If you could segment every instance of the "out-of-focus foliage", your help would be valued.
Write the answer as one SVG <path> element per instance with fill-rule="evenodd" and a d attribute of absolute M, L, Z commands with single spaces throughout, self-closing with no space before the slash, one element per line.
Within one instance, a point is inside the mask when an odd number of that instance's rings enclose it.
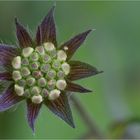
<path fill-rule="evenodd" d="M 78 81 L 80 83 L 91 89 L 93 89 L 94 93 L 85 95 L 77 94 L 77 96 L 81 101 L 92 118 L 100 130 L 109 137 L 118 138 L 119 136 L 124 130 L 116 124 L 116 130 L 120 132 L 116 135 L 115 132 L 110 131 L 111 126 L 121 120 L 125 120 L 120 124 L 123 125 L 129 118 L 140 118 L 140 54 L 139 56 L 140 48 L 140 2 L 91 2 L 56 2 L 56 8 L 55 17 L 57 25 L 57 34 L 59 43 L 63 42 L 72 36 L 82 31 L 84 31 L 90 28 L 96 29 L 88 38 L 83 46 L 77 52 L 74 56 L 75 59 L 83 60 L 105 72 L 95 77 L 84 80 Z M 74 118 L 76 125 L 76 129 L 72 129 L 62 121 L 58 119 L 45 108 L 42 109 L 37 121 L 36 130 L 36 134 L 33 136 L 31 131 L 28 126 L 25 116 L 25 103 L 19 105 L 20 107 L 12 109 L 6 112 L 0 114 L 0 138 L 72 138 L 78 138 L 87 132 L 87 127 L 83 122 L 74 107 L 72 109 Z M 4 43 L 15 44 L 15 35 L 14 16 L 18 17 L 25 26 L 30 27 L 31 35 L 35 31 L 39 22 L 46 14 L 48 10 L 53 4 L 53 2 L 29 2 L 0 2 L 0 38 Z M 140 127 L 139 123 L 135 123 L 127 128 L 127 135 L 131 137 L 140 138 Z"/>

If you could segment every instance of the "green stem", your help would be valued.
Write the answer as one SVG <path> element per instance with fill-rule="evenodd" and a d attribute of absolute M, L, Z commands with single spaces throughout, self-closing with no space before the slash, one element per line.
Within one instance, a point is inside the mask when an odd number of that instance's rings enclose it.
<path fill-rule="evenodd" d="M 84 134 L 84 139 L 86 135 L 89 137 L 88 133 L 89 135 L 90 133 L 90 139 L 92 137 L 100 139 L 101 138 L 105 138 L 98 128 L 93 120 L 90 116 L 88 112 L 86 110 L 82 104 L 79 99 L 77 99 L 73 94 L 71 97 L 72 103 L 73 101 L 74 106 L 82 119 L 83 119 L 84 122 L 87 126 L 89 130 L 89 131 L 85 136 Z"/>

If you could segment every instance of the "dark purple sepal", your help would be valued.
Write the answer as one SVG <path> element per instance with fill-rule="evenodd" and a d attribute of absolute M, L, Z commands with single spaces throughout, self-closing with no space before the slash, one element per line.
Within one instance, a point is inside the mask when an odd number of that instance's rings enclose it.
<path fill-rule="evenodd" d="M 81 45 L 83 43 L 87 36 L 92 30 L 88 30 L 84 32 L 79 34 L 72 38 L 68 41 L 63 44 L 62 44 L 60 48 L 63 49 L 64 49 L 65 46 L 68 47 L 68 51 L 67 49 L 66 52 L 68 57 L 67 58 L 68 60 L 72 57 L 75 52 Z"/>
<path fill-rule="evenodd" d="M 67 77 L 68 79 L 74 81 L 72 80 L 77 80 L 83 78 L 84 78 L 98 74 L 103 72 L 104 71 L 99 71 L 94 67 L 86 63 L 78 61 L 69 61 L 69 62 L 71 69 L 69 75 Z"/>
<path fill-rule="evenodd" d="M 18 53 L 17 48 L 16 48 L 13 46 L 2 44 L 0 44 L 0 65 L 5 66 L 6 67 L 11 66 L 11 62 L 14 56 L 15 57 Z"/>
<path fill-rule="evenodd" d="M 54 18 L 54 12 L 55 6 L 53 6 L 50 10 L 47 15 L 43 20 L 40 26 L 40 30 L 42 35 L 41 34 L 42 38 L 42 43 L 47 42 L 51 42 L 56 46 L 57 46 L 56 35 L 56 30 Z"/>
<path fill-rule="evenodd" d="M 2 112 L 6 110 L 7 110 L 12 107 L 16 104 L 24 99 L 23 97 L 18 96 L 14 93 L 14 89 L 12 84 L 5 92 L 6 93 L 3 93 L 0 97 L 0 112 Z"/>
<path fill-rule="evenodd" d="M 63 120 L 72 127 L 75 128 L 75 126 L 73 120 L 72 113 L 69 105 L 68 98 L 65 92 L 63 93 L 61 93 L 59 98 L 53 101 L 47 100 L 45 102 L 46 105 L 52 112 Z"/>
<path fill-rule="evenodd" d="M 73 92 L 77 92 L 84 93 L 93 92 L 90 90 L 85 88 L 80 85 L 73 83 L 69 81 L 67 81 L 67 86 L 65 90 L 68 91 Z"/>
<path fill-rule="evenodd" d="M 43 104 L 36 104 L 32 103 L 32 101 L 31 100 L 27 100 L 27 115 L 28 123 L 34 133 L 35 130 L 34 125 L 35 124 L 35 120 L 36 120 L 39 113 L 40 109 L 42 105 Z"/>
<path fill-rule="evenodd" d="M 15 18 L 16 30 L 17 39 L 18 39 L 20 47 L 24 48 L 25 47 L 32 47 L 33 46 L 33 42 L 29 34 L 23 25 L 22 25 L 18 22 L 17 18 Z"/>
<path fill-rule="evenodd" d="M 42 44 L 42 36 L 40 26 L 38 26 L 36 36 L 36 45 L 38 46 Z"/>
<path fill-rule="evenodd" d="M 11 73 L 7 72 L 3 72 L 1 73 L 0 74 L 0 80 L 12 80 L 12 76 Z"/>

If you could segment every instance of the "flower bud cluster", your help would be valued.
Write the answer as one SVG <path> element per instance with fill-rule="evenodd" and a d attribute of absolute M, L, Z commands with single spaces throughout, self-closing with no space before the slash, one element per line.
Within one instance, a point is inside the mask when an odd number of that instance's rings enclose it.
<path fill-rule="evenodd" d="M 70 65 L 66 62 L 67 56 L 65 51 L 63 50 L 57 50 L 54 45 L 54 44 L 50 42 L 47 42 L 42 45 L 34 48 L 30 47 L 27 47 L 22 50 L 21 56 L 17 56 L 13 58 L 12 62 L 13 70 L 12 76 L 15 83 L 14 87 L 15 89 L 15 93 L 19 96 L 23 96 L 27 98 L 30 98 L 32 102 L 38 104 L 42 102 L 46 97 L 50 100 L 54 100 L 60 96 L 61 92 L 61 91 L 65 90 L 65 89 L 67 85 L 65 78 L 69 73 L 70 71 Z"/>

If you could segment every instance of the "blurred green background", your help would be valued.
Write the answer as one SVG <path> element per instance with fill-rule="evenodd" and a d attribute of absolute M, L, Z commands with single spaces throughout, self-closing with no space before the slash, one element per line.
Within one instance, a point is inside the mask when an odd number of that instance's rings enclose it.
<path fill-rule="evenodd" d="M 55 16 L 57 27 L 57 37 L 59 44 L 67 40 L 74 35 L 90 28 L 97 29 L 92 33 L 91 33 L 86 41 L 76 53 L 73 58 L 79 60 L 86 62 L 105 72 L 101 74 L 93 77 L 78 81 L 77 82 L 88 88 L 93 89 L 94 93 L 85 95 L 77 94 L 77 96 L 96 125 L 101 132 L 111 139 L 113 134 L 116 139 L 120 135 L 119 132 L 112 132 L 111 125 L 116 124 L 118 120 L 126 122 L 129 119 L 140 118 L 140 2 L 98 2 L 94 1 L 90 2 L 78 2 L 56 2 Z M 62 121 L 49 112 L 47 108 L 44 106 L 36 122 L 36 134 L 32 136 L 32 132 L 28 125 L 26 119 L 26 107 L 24 102 L 16 107 L 0 114 L 0 138 L 49 138 L 47 139 L 56 138 L 64 139 L 71 138 L 69 139 L 80 138 L 88 132 L 88 126 L 83 121 L 74 106 L 72 105 L 73 116 L 76 124 L 76 129 L 72 129 Z M 30 2 L 24 1 L 26 2 L 0 2 L 0 38 L 4 43 L 11 44 L 16 44 L 14 17 L 18 17 L 25 26 L 29 27 L 32 35 L 35 33 L 37 26 L 53 4 L 55 2 Z M 130 123 L 125 130 L 130 137 L 140 138 L 140 125 L 137 121 L 132 124 Z M 121 131 L 120 133 L 124 133 L 124 130 L 119 127 L 115 131 Z"/>

